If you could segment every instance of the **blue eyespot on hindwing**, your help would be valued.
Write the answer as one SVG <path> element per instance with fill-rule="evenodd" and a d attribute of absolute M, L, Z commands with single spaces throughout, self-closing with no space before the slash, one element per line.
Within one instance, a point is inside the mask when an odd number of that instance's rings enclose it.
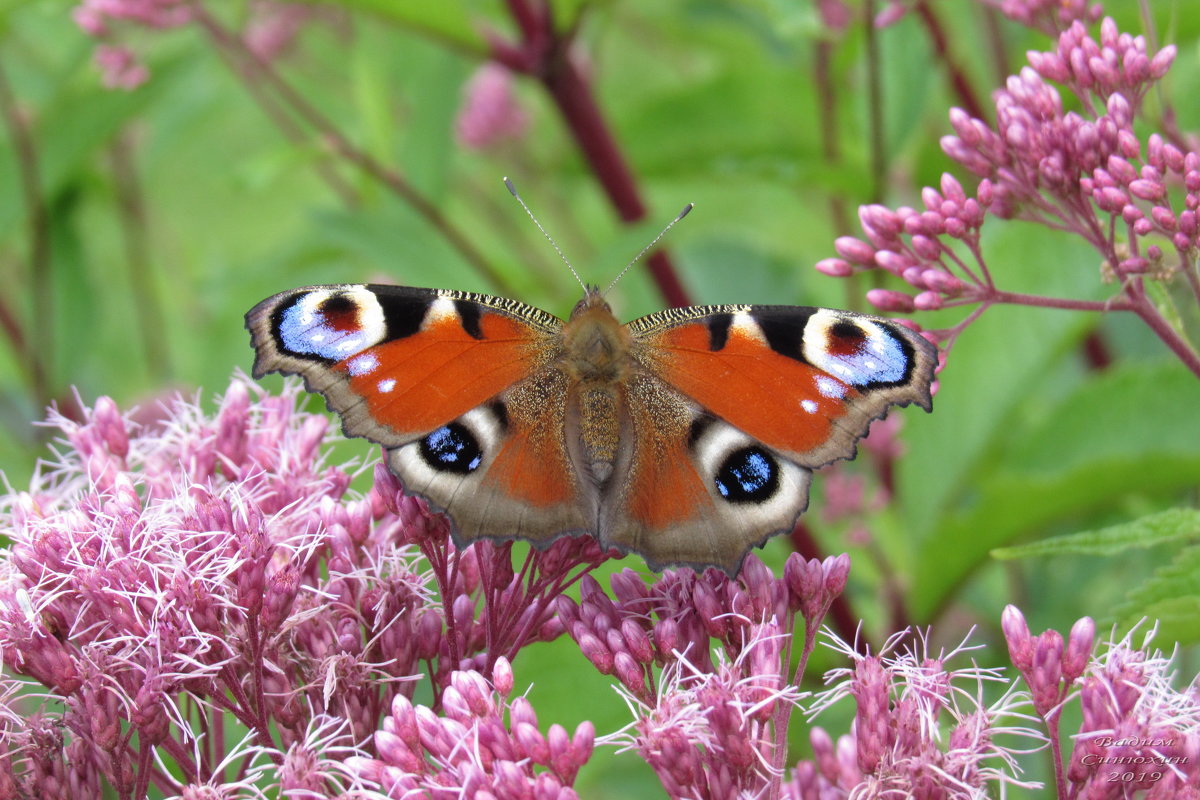
<path fill-rule="evenodd" d="M 775 494 L 779 486 L 779 468 L 773 456 L 758 447 L 752 446 L 735 450 L 726 457 L 714 478 L 716 488 L 723 498 L 733 503 L 746 502 L 761 503 Z"/>
<path fill-rule="evenodd" d="M 455 422 L 436 430 L 420 441 L 420 452 L 423 460 L 432 468 L 439 471 L 463 474 L 469 474 L 478 468 L 482 460 L 482 450 L 478 440 L 465 425 Z"/>

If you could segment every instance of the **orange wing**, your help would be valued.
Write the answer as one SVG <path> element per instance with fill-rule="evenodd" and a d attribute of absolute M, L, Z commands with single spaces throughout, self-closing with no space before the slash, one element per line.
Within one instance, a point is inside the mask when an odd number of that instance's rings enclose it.
<path fill-rule="evenodd" d="M 486 536 L 547 541 L 563 531 L 588 528 L 578 508 L 576 479 L 564 445 L 563 420 L 567 392 L 562 374 L 551 367 L 561 343 L 561 321 L 544 311 L 510 300 L 471 293 L 379 285 L 338 285 L 301 288 L 266 299 L 246 315 L 256 353 L 254 376 L 275 372 L 302 375 L 308 390 L 322 393 L 331 409 L 341 414 L 346 435 L 365 437 L 388 448 L 388 464 L 408 489 L 451 516 L 459 543 Z"/>
<path fill-rule="evenodd" d="M 561 321 L 544 311 L 508 300 L 470 293 L 380 285 L 333 285 L 301 288 L 266 299 L 245 316 L 257 354 L 253 374 L 258 377 L 270 372 L 302 375 L 308 389 L 324 395 L 331 409 L 342 415 L 346 435 L 362 436 L 392 447 L 422 436 L 490 399 L 537 371 L 554 345 Z"/>
<path fill-rule="evenodd" d="M 839 458 L 853 457 L 856 440 L 865 434 L 872 420 L 883 415 L 890 405 L 916 403 L 927 409 L 931 407 L 930 389 L 936 357 L 933 345 L 914 332 L 890 321 L 849 312 L 807 307 L 773 306 L 711 306 L 668 310 L 629 323 L 638 346 L 636 354 L 644 368 L 697 403 L 702 408 L 802 466 L 814 469 Z"/>

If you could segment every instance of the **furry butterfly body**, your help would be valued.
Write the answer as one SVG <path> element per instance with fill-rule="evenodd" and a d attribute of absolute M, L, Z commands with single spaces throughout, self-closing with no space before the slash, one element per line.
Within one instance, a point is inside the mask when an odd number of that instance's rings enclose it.
<path fill-rule="evenodd" d="M 517 301 L 473 293 L 378 285 L 335 285 L 300 288 L 258 303 L 245 317 L 256 353 L 254 374 L 298 374 L 341 415 L 346 435 L 365 437 L 386 447 L 388 465 L 407 488 L 450 516 L 459 545 L 481 538 L 521 538 L 543 546 L 563 534 L 590 533 L 604 546 L 641 554 L 654 569 L 668 565 L 715 566 L 735 575 L 748 549 L 793 526 L 807 504 L 811 471 L 836 459 L 853 457 L 856 441 L 890 405 L 916 403 L 928 410 L 935 359 L 933 345 L 897 323 L 849 312 L 810 307 L 726 305 L 669 309 L 621 325 L 597 290 L 589 288 L 567 321 Z"/>

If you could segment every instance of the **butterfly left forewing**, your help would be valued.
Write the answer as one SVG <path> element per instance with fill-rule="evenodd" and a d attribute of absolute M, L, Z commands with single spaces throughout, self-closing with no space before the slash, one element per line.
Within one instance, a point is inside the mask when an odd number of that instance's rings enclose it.
<path fill-rule="evenodd" d="M 563 395 L 560 373 L 548 367 L 555 359 L 561 321 L 544 311 L 507 299 L 462 292 L 381 285 L 334 285 L 307 287 L 276 295 L 255 306 L 245 317 L 256 352 L 254 376 L 275 372 L 302 376 L 308 389 L 324 394 L 330 408 L 341 415 L 345 434 L 370 439 L 388 448 L 388 465 L 410 491 L 450 514 L 459 543 L 485 536 L 546 541 L 561 532 L 587 528 L 578 509 L 577 490 L 561 434 Z"/>

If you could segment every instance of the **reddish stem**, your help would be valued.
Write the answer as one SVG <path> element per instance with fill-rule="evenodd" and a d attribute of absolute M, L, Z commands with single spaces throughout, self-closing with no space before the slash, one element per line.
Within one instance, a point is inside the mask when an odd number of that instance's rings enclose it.
<path fill-rule="evenodd" d="M 29 123 L 21 111 L 5 70 L 0 63 L 0 114 L 8 131 L 16 163 L 19 184 L 28 220 L 29 252 L 28 261 L 33 297 L 28 339 L 13 335 L 12 341 L 30 376 L 34 403 L 39 407 L 45 406 L 50 400 L 49 378 L 51 370 L 48 365 L 53 349 L 53 302 L 51 245 L 49 213 L 42 190 L 37 147 Z M 4 328 L 16 331 L 17 325 L 15 320 Z"/>
<path fill-rule="evenodd" d="M 955 59 L 950 50 L 949 40 L 941 21 L 926 0 L 919 0 L 914 7 L 929 36 L 936 55 L 944 66 L 963 109 L 972 117 L 983 120 L 988 118 L 987 112 L 977 96 L 963 68 Z"/>
<path fill-rule="evenodd" d="M 635 178 L 616 141 L 600 109 L 591 86 L 570 53 L 570 37 L 556 33 L 547 5 L 534 6 L 527 0 L 509 0 L 508 7 L 522 32 L 522 42 L 519 47 L 498 41 L 492 41 L 492 57 L 515 71 L 534 76 L 544 85 L 581 151 L 622 221 L 631 222 L 644 218 L 647 210 L 637 186 Z M 671 259 L 660 249 L 646 260 L 653 279 L 668 304 L 674 306 L 689 305 L 690 301 Z"/>

